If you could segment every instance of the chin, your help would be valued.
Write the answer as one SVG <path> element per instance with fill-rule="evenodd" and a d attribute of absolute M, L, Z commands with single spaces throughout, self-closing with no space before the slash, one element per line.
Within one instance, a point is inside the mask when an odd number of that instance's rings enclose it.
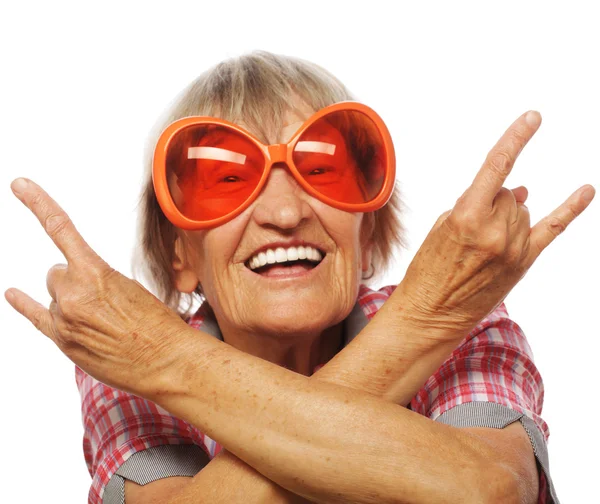
<path fill-rule="evenodd" d="M 319 333 L 341 321 L 344 317 L 340 310 L 333 310 L 328 306 L 319 301 L 304 303 L 299 300 L 293 303 L 269 303 L 269 310 L 256 310 L 254 314 L 258 323 L 261 327 L 263 332 L 280 335 L 287 334 L 310 333 Z"/>

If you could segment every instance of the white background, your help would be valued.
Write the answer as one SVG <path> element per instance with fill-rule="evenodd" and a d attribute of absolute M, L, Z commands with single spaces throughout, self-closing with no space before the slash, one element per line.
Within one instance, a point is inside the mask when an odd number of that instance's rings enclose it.
<path fill-rule="evenodd" d="M 397 283 L 436 218 L 452 206 L 478 170 L 487 152 L 515 117 L 532 108 L 542 112 L 543 125 L 520 157 L 506 187 L 528 186 L 531 221 L 536 222 L 587 182 L 600 189 L 598 150 L 600 135 L 599 20 L 590 3 L 453 3 L 331 2 L 305 0 L 296 2 L 196 2 L 5 2 L 0 12 L 1 81 L 0 111 L 2 167 L 0 171 L 0 210 L 2 217 L 0 288 L 18 287 L 47 306 L 46 272 L 53 264 L 65 261 L 32 214 L 12 195 L 9 184 L 17 176 L 28 176 L 48 191 L 67 211 L 84 237 L 107 262 L 129 276 L 145 138 L 160 114 L 179 91 L 205 69 L 227 57 L 258 49 L 310 59 L 333 72 L 363 101 L 379 112 L 390 127 L 398 153 L 398 180 L 410 210 L 404 216 L 411 243 L 382 283 Z M 591 501 L 597 493 L 599 440 L 597 436 L 598 310 L 600 201 L 596 201 L 548 248 L 506 301 L 510 314 L 525 330 L 546 387 L 543 417 L 550 425 L 550 468 L 559 496 L 564 503 Z M 85 502 L 90 482 L 83 456 L 80 405 L 71 362 L 1 298 L 1 382 L 2 487 L 20 491 L 20 502 Z"/>

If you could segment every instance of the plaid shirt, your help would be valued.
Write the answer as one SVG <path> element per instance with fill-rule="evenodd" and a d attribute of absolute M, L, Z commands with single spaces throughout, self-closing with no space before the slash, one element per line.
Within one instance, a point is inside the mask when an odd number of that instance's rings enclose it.
<path fill-rule="evenodd" d="M 544 391 L 542 379 L 533 361 L 533 356 L 527 340 L 518 325 L 509 319 L 506 306 L 502 304 L 482 321 L 466 337 L 434 374 L 426 381 L 407 407 L 433 420 L 459 427 L 485 427 L 502 428 L 519 419 L 529 436 L 537 461 L 540 489 L 538 503 L 558 503 L 550 475 L 547 447 L 549 428 L 540 415 L 542 410 Z M 202 467 L 199 459 L 210 460 L 220 452 L 221 446 L 190 424 L 174 417 L 158 405 L 141 398 L 107 386 L 91 377 L 76 366 L 76 379 L 82 400 L 82 413 L 84 429 L 83 451 L 92 480 L 88 504 L 124 503 L 124 478 L 143 484 L 168 476 L 194 476 Z M 385 287 L 376 292 L 362 285 L 353 314 L 346 321 L 346 327 L 345 344 L 349 342 L 375 314 L 394 290 L 394 286 Z M 186 321 L 193 327 L 214 334 L 215 321 L 204 320 L 198 313 Z M 204 450 L 208 458 L 199 452 L 182 456 L 175 449 L 200 449 Z M 217 328 L 214 336 L 223 339 Z M 143 457 L 153 452 L 154 457 Z M 315 367 L 315 372 L 324 364 Z"/>

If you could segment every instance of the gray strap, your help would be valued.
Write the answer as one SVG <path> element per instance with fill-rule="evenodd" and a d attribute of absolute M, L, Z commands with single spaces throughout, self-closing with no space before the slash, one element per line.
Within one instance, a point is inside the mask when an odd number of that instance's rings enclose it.
<path fill-rule="evenodd" d="M 435 421 L 457 427 L 487 427 L 501 429 L 519 419 L 528 435 L 537 461 L 544 472 L 548 486 L 548 492 L 551 499 L 550 504 L 560 504 L 550 475 L 548 451 L 545 439 L 533 420 L 525 415 L 504 405 L 482 401 L 475 401 L 455 406 L 438 417 Z"/>
<path fill-rule="evenodd" d="M 103 495 L 102 504 L 124 504 L 125 500 L 125 496 L 124 481 L 123 477 L 115 474 L 110 478 L 109 482 L 105 488 Z"/>
<path fill-rule="evenodd" d="M 194 476 L 211 461 L 202 448 L 196 445 L 186 444 L 188 445 L 162 445 L 137 452 L 125 461 L 111 478 L 105 489 L 102 504 L 124 504 L 124 480 L 128 479 L 140 485 L 144 485 L 162 478 L 177 476 Z"/>

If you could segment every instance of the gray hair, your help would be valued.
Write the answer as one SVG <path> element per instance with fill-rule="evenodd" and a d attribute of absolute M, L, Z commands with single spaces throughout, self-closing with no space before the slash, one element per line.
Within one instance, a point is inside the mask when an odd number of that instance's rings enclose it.
<path fill-rule="evenodd" d="M 157 201 L 152 182 L 152 155 L 158 137 L 168 124 L 183 117 L 200 115 L 217 117 L 234 122 L 241 122 L 263 142 L 270 143 L 282 128 L 285 114 L 291 109 L 295 96 L 315 111 L 337 102 L 355 99 L 344 85 L 330 73 L 316 64 L 296 58 L 278 55 L 263 51 L 255 52 L 223 61 L 199 76 L 183 91 L 154 129 L 146 150 L 144 179 L 138 205 L 137 244 L 132 261 L 133 278 L 145 277 L 159 299 L 185 319 L 189 316 L 194 300 L 203 301 L 203 296 L 200 284 L 192 294 L 177 291 L 174 284 L 175 241 L 181 232 L 166 219 Z M 363 243 L 373 242 L 372 274 L 368 279 L 385 270 L 393 258 L 394 248 L 404 245 L 404 229 L 399 218 L 403 206 L 397 186 L 388 204 L 378 211 L 366 213 L 363 219 Z"/>

